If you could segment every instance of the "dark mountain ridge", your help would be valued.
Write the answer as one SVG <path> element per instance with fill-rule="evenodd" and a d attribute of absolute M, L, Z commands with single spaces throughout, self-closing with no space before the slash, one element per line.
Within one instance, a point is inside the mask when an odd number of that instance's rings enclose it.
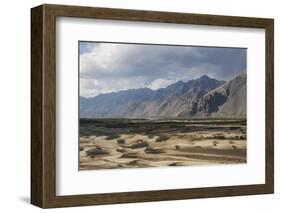
<path fill-rule="evenodd" d="M 221 115 L 226 116 L 246 115 L 246 87 L 246 75 L 243 74 L 228 82 L 216 80 L 204 75 L 197 79 L 188 81 L 187 82 L 179 81 L 164 88 L 153 90 L 148 88 L 132 89 L 104 94 L 101 94 L 92 98 L 86 98 L 80 97 L 80 117 L 101 118 L 118 118 L 122 117 L 131 118 L 175 117 L 193 117 L 210 116 L 214 115 L 219 116 Z M 237 107 L 240 109 L 232 109 Z"/>

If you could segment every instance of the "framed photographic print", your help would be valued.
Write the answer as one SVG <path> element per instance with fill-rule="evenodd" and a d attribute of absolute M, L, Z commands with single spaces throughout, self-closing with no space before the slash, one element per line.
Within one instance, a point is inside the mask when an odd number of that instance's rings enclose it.
<path fill-rule="evenodd" d="M 42 5 L 31 9 L 31 108 L 32 112 L 31 171 L 31 204 L 44 208 L 170 200 L 273 193 L 274 189 L 274 84 L 274 44 L 274 19 L 192 14 L 56 5 Z"/>

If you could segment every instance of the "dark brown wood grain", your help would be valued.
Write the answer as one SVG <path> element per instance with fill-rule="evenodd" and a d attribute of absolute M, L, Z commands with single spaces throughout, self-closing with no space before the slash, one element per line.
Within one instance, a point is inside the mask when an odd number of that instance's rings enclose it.
<path fill-rule="evenodd" d="M 42 5 L 31 9 L 31 116 L 31 203 L 43 208 L 106 204 L 140 202 L 171 200 L 228 196 L 260 194 L 273 193 L 274 189 L 274 102 L 274 59 L 274 40 L 273 31 L 274 25 L 272 19 L 241 17 L 176 13 L 132 10 L 55 5 Z M 56 17 L 63 17 L 86 18 L 151 22 L 219 26 L 258 28 L 265 29 L 266 33 L 266 136 L 266 169 L 266 183 L 257 185 L 232 186 L 228 186 L 188 189 L 178 189 L 151 191 L 115 193 L 83 195 L 56 196 L 56 80 L 56 40 Z"/>
<path fill-rule="evenodd" d="M 42 206 L 43 202 L 43 189 L 42 184 L 43 180 L 42 165 L 42 157 L 43 153 L 42 142 L 42 92 L 42 62 L 43 54 L 42 56 L 43 44 L 42 40 L 43 38 L 43 25 L 42 21 L 43 15 L 42 11 L 43 7 L 41 6 L 35 9 L 34 9 L 31 15 L 31 203 L 36 204 L 34 205 Z"/>
<path fill-rule="evenodd" d="M 266 155 L 266 184 L 269 191 L 274 192 L 274 22 L 273 20 L 267 24 L 266 29 L 266 52 L 265 56 L 266 68 L 265 74 L 266 78 L 266 114 L 265 118 L 266 132 L 265 140 L 266 144 L 265 157 Z"/>

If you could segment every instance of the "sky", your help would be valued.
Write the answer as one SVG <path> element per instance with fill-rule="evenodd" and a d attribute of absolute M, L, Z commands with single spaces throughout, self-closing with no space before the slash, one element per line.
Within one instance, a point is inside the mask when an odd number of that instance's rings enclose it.
<path fill-rule="evenodd" d="M 203 75 L 220 80 L 230 80 L 246 70 L 246 48 L 219 48 L 215 47 L 183 46 L 156 45 L 140 44 L 109 43 L 93 42 L 83 42 L 79 41 L 80 96 L 87 97 L 93 97 L 102 94 L 123 90 L 141 88 L 149 88 L 154 90 L 165 87 L 180 80 L 185 81 L 198 78 Z"/>

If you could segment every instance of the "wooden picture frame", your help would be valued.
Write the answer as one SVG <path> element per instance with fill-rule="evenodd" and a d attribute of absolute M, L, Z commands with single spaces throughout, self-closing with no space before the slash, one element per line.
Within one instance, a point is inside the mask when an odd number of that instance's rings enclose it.
<path fill-rule="evenodd" d="M 31 203 L 42 208 L 94 205 L 172 200 L 229 196 L 261 194 L 273 193 L 274 189 L 274 78 L 274 19 L 240 17 L 163 12 L 117 9 L 86 7 L 74 6 L 52 5 L 45 4 L 31 9 L 31 120 Z M 265 175 L 265 184 L 200 188 L 163 190 L 153 191 L 138 191 L 132 192 L 112 193 L 59 196 L 56 195 L 56 65 L 56 17 L 86 18 L 152 22 L 202 25 L 256 28 L 265 29 L 266 39 L 266 136 L 265 163 L 266 161 Z"/>

